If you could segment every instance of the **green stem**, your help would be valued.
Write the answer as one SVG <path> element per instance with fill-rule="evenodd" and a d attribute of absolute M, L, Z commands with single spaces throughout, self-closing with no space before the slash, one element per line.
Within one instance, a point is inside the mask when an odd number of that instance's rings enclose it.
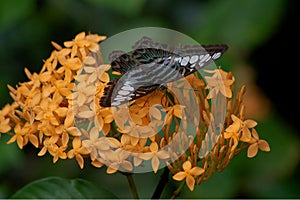
<path fill-rule="evenodd" d="M 134 199 L 139 199 L 135 184 L 131 173 L 124 173 L 122 174 L 126 175 L 131 191 Z"/>
<path fill-rule="evenodd" d="M 159 199 L 162 193 L 164 188 L 166 185 L 168 181 L 169 175 L 169 171 L 168 167 L 165 167 L 165 168 L 162 175 L 161 174 L 160 180 L 155 190 L 151 199 Z"/>
<path fill-rule="evenodd" d="M 172 196 L 171 199 L 175 199 L 179 194 L 181 190 L 185 184 L 185 181 L 182 181 L 178 188 L 174 191 Z"/>

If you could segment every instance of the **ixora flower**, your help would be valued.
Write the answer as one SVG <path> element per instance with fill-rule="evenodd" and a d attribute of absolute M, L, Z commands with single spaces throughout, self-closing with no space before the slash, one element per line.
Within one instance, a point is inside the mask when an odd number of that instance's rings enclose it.
<path fill-rule="evenodd" d="M 186 180 L 187 185 L 192 192 L 194 189 L 195 182 L 195 178 L 203 173 L 204 173 L 204 169 L 201 168 L 196 166 L 192 168 L 192 165 L 190 161 L 185 161 L 182 166 L 183 170 L 175 174 L 173 177 L 174 180 L 180 181 L 184 179 L 186 179 Z"/>
<path fill-rule="evenodd" d="M 245 86 L 238 91 L 235 99 L 233 99 L 233 86 L 235 79 L 232 73 L 224 71 L 220 68 L 206 71 L 208 75 L 202 80 L 194 73 L 189 75 L 185 78 L 194 90 L 201 115 L 201 121 L 193 120 L 196 129 L 192 129 L 184 121 L 187 117 L 183 114 L 187 108 L 180 103 L 170 90 L 157 90 L 134 101 L 129 102 L 129 109 L 110 107 L 101 107 L 99 102 L 113 74 L 121 74 L 117 72 L 111 72 L 111 67 L 109 63 L 103 63 L 99 42 L 106 39 L 106 37 L 82 32 L 77 35 L 74 40 L 65 42 L 63 47 L 52 41 L 52 44 L 55 48 L 38 73 L 32 73 L 24 69 L 29 81 L 18 84 L 16 87 L 8 86 L 13 103 L 5 105 L 0 112 L 0 133 L 11 135 L 8 144 L 16 142 L 20 150 L 30 143 L 39 150 L 38 156 L 42 156 L 48 153 L 53 156 L 53 164 L 60 159 L 76 159 L 80 168 L 84 168 L 84 159 L 89 157 L 93 165 L 100 168 L 106 165 L 108 175 L 119 171 L 129 176 L 137 167 L 143 167 L 147 161 L 155 174 L 158 170 L 160 165 L 164 164 L 166 170 L 173 175 L 172 178 L 177 181 L 185 181 L 191 191 L 203 181 L 208 179 L 214 173 L 225 169 L 233 157 L 244 149 L 248 147 L 248 157 L 254 157 L 259 149 L 263 151 L 271 151 L 267 141 L 259 139 L 259 135 L 254 128 L 258 124 L 253 120 L 249 119 L 245 120 L 244 112 L 245 108 L 242 102 Z M 222 132 L 218 135 L 210 126 L 214 121 L 211 103 L 212 99 L 221 96 L 223 96 L 228 106 L 224 124 L 219 128 Z M 208 153 L 200 157 L 200 151 L 204 148 L 203 139 L 208 133 L 216 142 Z M 167 146 L 177 137 L 181 138 L 171 147 Z M 182 89 L 185 96 L 189 95 L 188 89 Z M 191 130 L 196 133 L 192 135 L 187 135 Z M 183 145 L 179 142 L 183 142 L 189 145 Z"/>
<path fill-rule="evenodd" d="M 250 142 L 251 138 L 251 134 L 249 128 L 254 128 L 257 124 L 255 121 L 251 120 L 247 120 L 243 121 L 234 115 L 231 115 L 233 122 L 228 128 L 227 127 L 224 134 L 224 138 L 227 139 L 232 138 L 233 140 L 233 145 L 231 149 L 232 152 L 237 146 L 239 140 L 245 142 Z"/>

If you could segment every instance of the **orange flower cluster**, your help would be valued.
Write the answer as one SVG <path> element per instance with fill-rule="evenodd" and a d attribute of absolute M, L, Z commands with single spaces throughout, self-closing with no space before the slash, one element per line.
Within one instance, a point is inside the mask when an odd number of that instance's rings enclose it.
<path fill-rule="evenodd" d="M 110 65 L 103 63 L 99 46 L 99 42 L 105 39 L 105 36 L 80 33 L 73 40 L 64 43 L 64 47 L 52 42 L 55 48 L 50 57 L 45 61 L 41 71 L 33 74 L 24 69 L 29 81 L 19 84 L 16 88 L 9 86 L 10 94 L 14 102 L 5 106 L 0 112 L 0 132 L 12 135 L 7 144 L 17 142 L 20 149 L 29 143 L 40 149 L 39 156 L 44 156 L 47 152 L 52 155 L 54 164 L 59 159 L 75 158 L 82 169 L 84 165 L 84 157 L 90 157 L 92 164 L 97 167 L 107 166 L 107 173 L 111 174 L 117 171 L 135 172 L 136 168 L 141 167 L 148 163 L 155 174 L 162 165 L 167 165 L 173 175 L 173 179 L 180 181 L 185 179 L 189 189 L 193 190 L 195 185 L 209 178 L 212 173 L 224 170 L 232 158 L 243 149 L 248 147 L 248 157 L 254 157 L 259 149 L 266 151 L 270 150 L 268 143 L 264 140 L 260 140 L 258 134 L 254 128 L 258 124 L 252 120 L 244 120 L 244 106 L 241 100 L 246 89 L 242 87 L 233 101 L 233 87 L 234 79 L 233 75 L 220 69 L 212 70 L 207 70 L 206 83 L 195 74 L 186 77 L 187 82 L 177 85 L 185 99 L 190 98 L 190 93 L 195 94 L 196 102 L 199 107 L 200 120 L 192 119 L 195 129 L 191 129 L 190 124 L 186 123 L 188 117 L 185 113 L 189 108 L 180 104 L 180 100 L 170 90 L 164 91 L 158 90 L 134 101 L 129 105 L 107 108 L 103 108 L 98 104 L 105 87 L 110 80 Z M 218 111 L 214 111 L 220 100 L 227 106 L 223 125 L 218 124 L 215 115 Z M 191 92 L 186 84 L 193 87 Z M 172 88 L 171 83 L 167 88 Z"/>
<path fill-rule="evenodd" d="M 87 35 L 84 33 L 79 33 L 73 41 L 65 42 L 65 49 L 52 41 L 52 45 L 57 49 L 52 52 L 50 57 L 45 61 L 40 73 L 30 73 L 28 69 L 25 69 L 25 72 L 30 81 L 19 84 L 16 89 L 9 85 L 10 94 L 14 101 L 11 105 L 7 104 L 1 112 L 0 116 L 2 116 L 1 123 L 4 123 L 1 132 L 13 134 L 11 138 L 7 143 L 9 144 L 16 141 L 20 149 L 21 149 L 30 142 L 34 146 L 41 149 L 38 155 L 41 156 L 48 152 L 53 156 L 53 162 L 56 162 L 59 158 L 63 159 L 76 157 L 81 167 L 83 167 L 83 160 L 81 155 L 89 154 L 86 150 L 78 148 L 78 142 L 81 134 L 74 125 L 74 115 L 72 107 L 73 92 L 74 86 L 74 79 L 78 71 L 82 66 L 82 61 L 92 52 L 98 52 L 99 48 L 98 43 L 106 38 L 105 36 L 91 35 Z M 73 140 L 73 149 L 69 150 L 70 140 Z"/>

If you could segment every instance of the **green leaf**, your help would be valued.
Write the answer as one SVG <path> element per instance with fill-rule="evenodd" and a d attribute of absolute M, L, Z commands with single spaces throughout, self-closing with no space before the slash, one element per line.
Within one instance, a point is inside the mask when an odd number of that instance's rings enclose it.
<path fill-rule="evenodd" d="M 57 177 L 49 177 L 47 178 L 41 179 L 28 184 L 15 193 L 11 198 L 19 198 L 26 199 L 24 198 L 45 199 L 55 199 L 62 198 L 66 199 L 77 198 L 83 199 L 92 198 L 99 198 L 114 199 L 118 197 L 106 190 L 102 188 L 97 187 L 92 183 L 85 180 L 79 179 L 74 179 L 70 180 Z"/>

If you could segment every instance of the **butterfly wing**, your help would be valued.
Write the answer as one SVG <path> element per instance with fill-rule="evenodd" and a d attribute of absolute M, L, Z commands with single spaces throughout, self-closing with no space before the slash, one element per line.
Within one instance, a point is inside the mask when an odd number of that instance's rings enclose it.
<path fill-rule="evenodd" d="M 108 84 L 100 101 L 100 105 L 104 107 L 117 106 L 136 99 L 146 95 L 158 88 L 160 85 L 177 80 L 190 74 L 218 59 L 228 48 L 228 46 L 223 44 L 219 44 L 215 45 L 204 45 L 184 46 L 174 49 L 173 52 L 162 49 L 150 48 L 140 48 L 128 53 L 119 52 L 114 52 L 110 55 L 111 61 L 112 70 L 119 72 L 124 75 L 129 73 L 128 80 L 127 82 L 123 80 L 116 79 Z M 136 44 L 137 47 L 142 47 L 146 43 L 141 41 L 141 44 Z M 146 66 L 142 71 L 140 66 Z M 144 39 L 150 43 L 149 39 Z M 147 84 L 143 84 L 146 80 Z"/>
<path fill-rule="evenodd" d="M 111 81 L 104 90 L 104 93 L 100 100 L 100 106 L 105 107 L 118 106 L 120 105 L 139 98 L 156 90 L 160 85 L 157 84 L 148 86 L 143 86 L 136 89 L 128 85 L 122 84 L 121 82 L 123 81 L 118 81 L 121 79 L 114 79 L 112 83 Z M 115 89 L 116 87 L 121 89 Z"/>
<path fill-rule="evenodd" d="M 171 67 L 175 67 L 178 70 L 179 74 L 183 77 L 187 76 L 206 66 L 220 58 L 228 48 L 228 46 L 224 44 L 216 44 L 212 45 L 203 45 L 185 46 L 178 48 L 174 50 L 176 55 L 180 55 L 180 56 L 176 58 L 178 62 L 173 66 Z"/>
<path fill-rule="evenodd" d="M 148 48 L 142 48 L 140 49 L 135 49 L 135 50 L 128 53 L 123 53 L 122 55 L 122 51 L 114 51 L 108 56 L 112 59 L 111 64 L 112 70 L 115 71 L 119 72 L 122 74 L 124 74 L 132 69 L 136 68 L 142 64 L 152 63 L 155 59 L 163 57 L 167 57 L 173 55 L 175 55 L 174 54 L 168 51 L 162 49 Z M 119 54 L 118 58 L 115 56 Z"/>

